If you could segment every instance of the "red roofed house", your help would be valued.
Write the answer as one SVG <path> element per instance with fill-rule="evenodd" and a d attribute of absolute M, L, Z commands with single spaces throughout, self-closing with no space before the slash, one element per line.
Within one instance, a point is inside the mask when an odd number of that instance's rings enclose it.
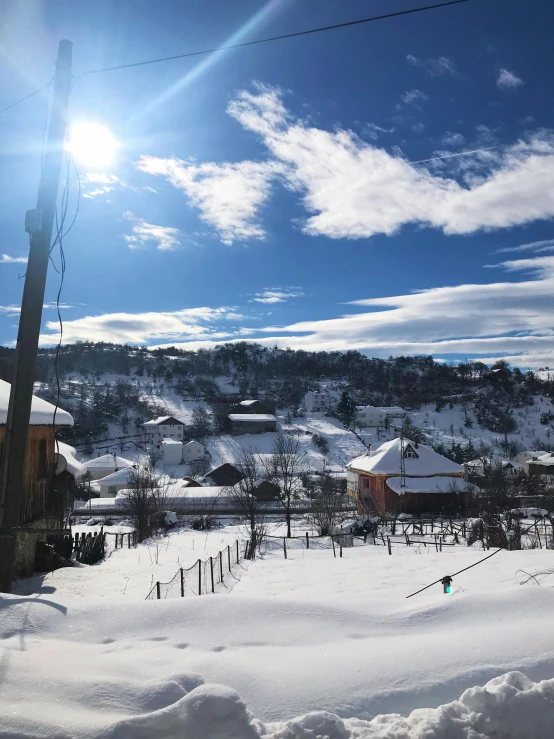
<path fill-rule="evenodd" d="M 464 471 L 462 466 L 442 456 L 429 447 L 409 440 L 396 438 L 373 448 L 365 455 L 352 460 L 347 466 L 347 493 L 357 501 L 359 513 L 364 513 L 373 507 L 380 515 L 401 513 L 450 512 L 458 511 L 465 503 L 463 475 Z"/>

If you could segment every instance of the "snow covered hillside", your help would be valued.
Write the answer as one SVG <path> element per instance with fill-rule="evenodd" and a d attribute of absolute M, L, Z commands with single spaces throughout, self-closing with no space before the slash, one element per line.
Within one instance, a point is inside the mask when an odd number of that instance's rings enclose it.
<path fill-rule="evenodd" d="M 452 595 L 444 595 L 440 584 L 408 600 L 405 596 L 444 575 L 475 563 L 485 555 L 476 548 L 455 548 L 439 553 L 429 549 L 398 547 L 390 557 L 385 547 L 364 546 L 344 550 L 343 558 L 334 558 L 331 550 L 291 550 L 287 561 L 277 551 L 251 563 L 229 589 L 212 595 L 160 601 L 115 598 L 110 591 L 101 599 L 94 588 L 77 596 L 73 585 L 59 572 L 34 584 L 34 595 L 0 596 L 0 635 L 3 647 L 3 681 L 0 696 L 0 737 L 84 738 L 241 739 L 417 739 L 549 738 L 554 715 L 554 648 L 551 637 L 551 616 L 554 605 L 554 574 L 521 585 L 529 573 L 554 571 L 554 553 L 550 550 L 504 551 L 455 578 Z M 87 568 L 89 582 L 110 580 L 113 555 L 107 562 Z M 220 543 L 219 531 L 203 535 L 207 547 Z M 122 572 L 131 564 L 122 557 Z"/>

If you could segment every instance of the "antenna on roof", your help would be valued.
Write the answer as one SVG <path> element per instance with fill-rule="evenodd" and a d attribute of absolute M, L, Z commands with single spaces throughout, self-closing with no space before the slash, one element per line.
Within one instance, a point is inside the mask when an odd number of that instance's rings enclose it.
<path fill-rule="evenodd" d="M 404 424 L 402 423 L 400 430 L 400 470 L 401 484 L 401 488 L 405 488 L 406 486 L 405 464 L 404 451 Z"/>

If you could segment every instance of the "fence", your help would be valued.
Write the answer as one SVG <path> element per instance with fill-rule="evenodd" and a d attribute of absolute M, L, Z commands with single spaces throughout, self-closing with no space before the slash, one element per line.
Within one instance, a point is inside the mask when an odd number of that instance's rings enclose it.
<path fill-rule="evenodd" d="M 210 556 L 204 560 L 200 559 L 188 569 L 180 568 L 172 579 L 168 583 L 157 582 L 146 597 L 146 600 L 153 599 L 163 599 L 214 593 L 217 585 L 224 584 L 225 575 L 233 577 L 232 568 L 239 564 L 241 560 L 247 558 L 250 542 L 237 540 L 219 551 L 216 556 Z"/>
<path fill-rule="evenodd" d="M 125 533 L 105 532 L 105 536 L 111 536 L 115 537 L 114 548 L 116 551 L 119 548 L 127 548 L 136 547 L 138 542 L 138 536 L 137 531 L 133 530 L 133 531 Z"/>
<path fill-rule="evenodd" d="M 75 558 L 77 562 L 85 564 L 94 564 L 102 559 L 105 554 L 105 535 L 102 531 L 94 534 L 90 533 L 84 533 L 72 535 L 65 535 L 51 534 L 47 536 L 47 543 L 53 545 L 55 551 L 68 559 L 70 559 L 75 551 Z"/>

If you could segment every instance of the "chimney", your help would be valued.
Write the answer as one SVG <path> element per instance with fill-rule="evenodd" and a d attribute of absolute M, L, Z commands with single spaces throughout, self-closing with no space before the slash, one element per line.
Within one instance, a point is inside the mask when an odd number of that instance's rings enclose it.
<path fill-rule="evenodd" d="M 415 437 L 414 443 L 415 449 L 418 449 L 418 445 L 419 443 L 417 435 Z"/>

